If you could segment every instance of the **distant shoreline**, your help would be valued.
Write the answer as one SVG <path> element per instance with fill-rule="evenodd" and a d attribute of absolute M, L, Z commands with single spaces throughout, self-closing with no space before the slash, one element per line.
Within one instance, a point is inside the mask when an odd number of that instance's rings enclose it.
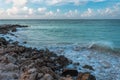
<path fill-rule="evenodd" d="M 120 19 L 0 19 L 1 20 L 120 20 Z"/>

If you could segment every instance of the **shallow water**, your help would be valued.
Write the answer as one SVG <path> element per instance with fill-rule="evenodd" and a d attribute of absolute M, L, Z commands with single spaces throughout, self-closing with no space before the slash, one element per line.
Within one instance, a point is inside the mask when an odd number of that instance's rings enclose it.
<path fill-rule="evenodd" d="M 119 80 L 120 78 L 120 35 L 120 20 L 0 20 L 0 24 L 21 24 L 28 25 L 31 27 L 19 29 L 17 30 L 19 31 L 11 34 L 15 34 L 17 37 L 10 35 L 9 34 L 4 36 L 5 37 L 9 40 L 10 39 L 18 41 L 19 41 L 23 46 L 22 42 L 27 41 L 27 44 L 24 44 L 24 45 L 33 47 L 37 47 L 38 49 L 47 47 L 48 48 L 52 51 L 56 52 L 59 55 L 63 55 L 70 59 L 75 63 L 80 63 L 80 65 L 76 66 L 72 64 L 67 67 L 76 68 L 80 71 L 85 72 L 90 72 L 94 75 L 96 76 L 97 80 Z M 82 68 L 82 66 L 86 65 L 86 64 L 90 65 L 96 70 L 94 71 Z"/>

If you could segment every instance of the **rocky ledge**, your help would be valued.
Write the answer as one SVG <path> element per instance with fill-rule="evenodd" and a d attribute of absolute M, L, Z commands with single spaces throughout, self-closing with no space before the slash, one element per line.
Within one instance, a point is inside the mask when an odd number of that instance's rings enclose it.
<path fill-rule="evenodd" d="M 5 34 L 11 31 L 12 32 L 16 32 L 18 30 L 16 28 L 29 27 L 25 25 L 21 25 L 15 24 L 16 25 L 7 24 L 3 24 L 5 25 L 0 25 L 0 34 Z"/>
<path fill-rule="evenodd" d="M 35 48 L 33 49 L 29 47 L 21 46 L 17 44 L 11 43 L 8 41 L 6 41 L 2 36 L 0 39 L 0 80 L 96 80 L 94 76 L 87 72 L 83 73 L 78 71 L 74 69 L 65 69 L 67 65 L 71 64 L 72 62 L 70 60 L 63 56 L 58 56 L 53 52 L 52 52 L 47 49 L 42 50 L 38 50 Z M 7 33 L 12 30 L 14 29 L 10 27 L 13 26 L 16 30 L 17 26 L 22 27 L 19 25 L 7 25 L 6 28 L 5 27 L 5 26 L 2 28 L 0 28 L 0 32 L 3 34 Z M 4 31 L 1 31 L 2 30 Z"/>

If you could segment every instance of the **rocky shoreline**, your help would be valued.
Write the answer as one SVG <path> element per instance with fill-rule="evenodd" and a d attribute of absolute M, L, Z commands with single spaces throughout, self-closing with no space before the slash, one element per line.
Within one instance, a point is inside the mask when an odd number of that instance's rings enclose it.
<path fill-rule="evenodd" d="M 72 63 L 72 61 L 63 56 L 59 56 L 57 55 L 53 52 L 49 51 L 49 49 L 41 50 L 37 50 L 36 48 L 32 49 L 33 48 L 18 45 L 18 43 L 11 43 L 8 41 L 4 39 L 6 38 L 0 37 L 0 80 L 96 80 L 95 76 L 92 75 L 88 72 L 84 72 L 86 73 L 79 72 L 75 69 L 66 69 L 66 66 Z M 10 32 L 10 31 L 13 32 L 17 31 L 17 28 L 28 27 L 28 26 L 23 25 L 19 25 L 15 24 L 17 25 L 1 25 L 0 28 L 0 34 L 6 34 Z M 94 69 L 91 66 L 87 65 L 84 67 L 87 68 Z"/>

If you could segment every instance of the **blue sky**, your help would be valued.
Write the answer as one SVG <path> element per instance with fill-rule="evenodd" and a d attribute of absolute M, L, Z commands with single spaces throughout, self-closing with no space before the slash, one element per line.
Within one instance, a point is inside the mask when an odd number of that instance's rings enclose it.
<path fill-rule="evenodd" d="M 0 19 L 120 19 L 120 0 L 0 0 Z"/>

